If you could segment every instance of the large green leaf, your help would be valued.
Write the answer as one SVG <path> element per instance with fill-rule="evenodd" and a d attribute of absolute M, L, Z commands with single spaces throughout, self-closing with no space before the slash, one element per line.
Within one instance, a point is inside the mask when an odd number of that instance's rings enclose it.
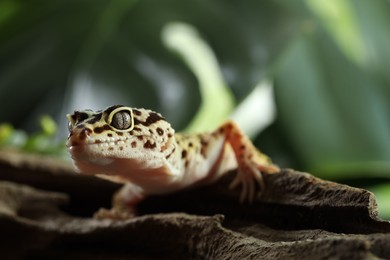
<path fill-rule="evenodd" d="M 374 3 L 362 0 L 350 1 L 354 8 L 356 18 L 361 34 L 361 40 L 365 48 L 365 58 L 363 66 L 364 70 L 369 72 L 378 80 L 383 80 L 383 84 L 387 87 L 383 88 L 386 100 L 390 100 L 390 76 L 388 69 L 390 66 L 390 50 L 389 46 L 390 40 L 390 32 L 389 28 L 390 22 L 390 3 L 386 0 L 379 0 Z"/>
<path fill-rule="evenodd" d="M 208 1 L 204 0 L 190 1 L 169 0 L 157 1 L 148 0 L 140 1 L 87 1 L 24 1 L 7 1 L 9 8 L 0 12 L 0 60 L 0 102 L 8 111 L 0 115 L 0 121 L 10 121 L 21 127 L 35 121 L 36 115 L 49 112 L 53 115 L 61 115 L 71 109 L 88 106 L 99 108 L 115 103 L 122 103 L 153 108 L 163 113 L 179 128 L 184 127 L 195 114 L 200 103 L 200 97 L 195 77 L 178 56 L 173 53 L 163 45 L 161 37 L 162 30 L 168 22 L 182 22 L 194 26 L 211 47 L 218 59 L 222 72 L 237 98 L 242 99 L 264 76 L 268 66 L 287 42 L 294 31 L 294 19 L 286 9 L 273 1 Z M 58 104 L 65 104 L 63 110 Z"/>
<path fill-rule="evenodd" d="M 365 72 L 351 62 L 340 50 L 328 34 L 323 31 L 320 26 L 313 24 L 297 38 L 284 57 L 275 78 L 276 92 L 280 125 L 292 146 L 296 155 L 307 170 L 330 177 L 345 177 L 348 173 L 352 176 L 389 176 L 390 166 L 390 127 L 388 113 L 390 107 L 385 97 L 386 87 L 382 85 L 380 81 L 375 81 Z"/>

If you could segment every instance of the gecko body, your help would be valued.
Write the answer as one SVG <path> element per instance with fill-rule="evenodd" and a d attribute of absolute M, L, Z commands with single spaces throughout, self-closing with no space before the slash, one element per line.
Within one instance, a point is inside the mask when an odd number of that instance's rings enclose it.
<path fill-rule="evenodd" d="M 162 115 L 151 110 L 115 105 L 100 111 L 84 110 L 67 115 L 69 123 L 69 134 L 67 142 L 67 147 L 76 168 L 79 172 L 100 177 L 124 184 L 123 188 L 117 192 L 113 199 L 113 208 L 109 210 L 102 210 L 97 213 L 98 218 L 125 218 L 133 215 L 136 204 L 148 195 L 163 194 L 174 192 L 189 187 L 208 184 L 217 180 L 230 169 L 237 168 L 237 175 L 230 186 L 235 187 L 241 185 L 240 201 L 252 201 L 256 195 L 256 185 L 261 190 L 265 189 L 262 177 L 262 173 L 271 173 L 279 171 L 278 167 L 271 163 L 268 157 L 258 151 L 233 121 L 228 121 L 212 132 L 195 134 L 188 134 L 176 133 Z"/>

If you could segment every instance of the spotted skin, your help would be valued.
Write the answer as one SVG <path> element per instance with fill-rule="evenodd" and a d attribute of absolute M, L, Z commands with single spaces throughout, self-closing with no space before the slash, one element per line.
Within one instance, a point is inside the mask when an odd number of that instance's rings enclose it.
<path fill-rule="evenodd" d="M 229 187 L 233 188 L 241 186 L 240 201 L 253 201 L 258 191 L 262 192 L 265 188 L 262 176 L 265 173 L 273 173 L 279 171 L 278 167 L 271 163 L 268 157 L 258 151 L 233 121 L 228 121 L 212 132 L 196 134 L 176 133 L 162 115 L 151 110 L 139 108 L 132 108 L 119 105 L 115 105 L 100 111 L 84 110 L 67 115 L 69 123 L 69 134 L 67 144 L 68 150 L 78 171 L 85 174 L 96 176 L 125 184 L 123 188 L 117 192 L 113 199 L 113 208 L 109 210 L 102 209 L 95 216 L 99 218 L 127 218 L 135 215 L 135 205 L 148 195 L 171 193 L 189 187 L 208 184 L 217 180 L 230 169 L 237 168 L 237 175 Z"/>

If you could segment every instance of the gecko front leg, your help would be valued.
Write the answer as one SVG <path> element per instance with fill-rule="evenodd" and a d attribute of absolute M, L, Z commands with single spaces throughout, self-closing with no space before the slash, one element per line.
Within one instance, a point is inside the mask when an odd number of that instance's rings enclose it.
<path fill-rule="evenodd" d="M 256 182 L 260 188 L 259 196 L 264 191 L 265 185 L 262 174 L 265 173 L 274 173 L 280 171 L 279 167 L 273 164 L 268 157 L 256 149 L 256 148 L 245 134 L 244 135 L 238 126 L 234 121 L 227 121 L 214 132 L 213 135 L 223 135 L 225 138 L 225 142 L 231 146 L 238 165 L 237 171 L 238 173 L 234 180 L 231 183 L 229 187 L 234 188 L 241 184 L 242 188 L 240 198 L 240 202 L 248 201 L 251 203 L 254 199 L 256 195 Z"/>
<path fill-rule="evenodd" d="M 139 202 L 143 200 L 145 196 L 143 191 L 140 187 L 133 184 L 129 182 L 125 184 L 122 188 L 115 193 L 112 199 L 112 208 L 110 209 L 101 208 L 94 214 L 94 218 L 99 219 L 106 219 L 123 220 L 135 217 L 137 215 L 136 206 Z"/>

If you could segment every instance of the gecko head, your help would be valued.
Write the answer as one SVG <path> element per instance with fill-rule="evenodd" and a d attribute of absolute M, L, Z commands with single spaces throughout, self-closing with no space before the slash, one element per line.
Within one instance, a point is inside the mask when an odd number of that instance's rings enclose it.
<path fill-rule="evenodd" d="M 139 167 L 159 155 L 166 146 L 169 140 L 173 135 L 174 131 L 168 122 L 159 114 L 150 110 L 132 108 L 121 105 L 115 105 L 99 111 L 87 110 L 76 111 L 72 114 L 67 114 L 68 122 L 69 134 L 67 142 L 67 147 L 77 169 L 81 172 L 89 174 L 109 174 L 108 171 L 117 171 L 120 166 L 120 162 L 126 161 L 126 168 L 129 164 Z"/>

